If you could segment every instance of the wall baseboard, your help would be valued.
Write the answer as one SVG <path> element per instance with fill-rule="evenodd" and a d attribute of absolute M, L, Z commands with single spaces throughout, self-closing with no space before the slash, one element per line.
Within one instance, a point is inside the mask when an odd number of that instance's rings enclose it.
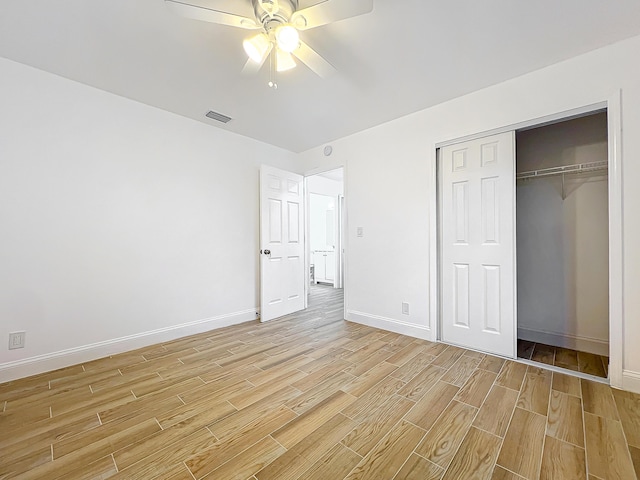
<path fill-rule="evenodd" d="M 376 328 L 393 332 L 426 340 L 432 340 L 432 330 L 424 326 L 408 323 L 385 317 L 365 313 L 351 310 L 347 310 L 346 316 L 346 320 Z"/>
<path fill-rule="evenodd" d="M 250 321 L 256 320 L 257 307 L 245 310 L 150 331 L 64 350 L 0 364 L 0 383 L 14 380 L 62 368 L 133 350 L 162 342 L 166 342 L 184 337 Z"/>
<path fill-rule="evenodd" d="M 640 373 L 628 370 L 623 370 L 622 381 L 622 389 L 628 391 L 636 393 L 640 393 Z"/>
<path fill-rule="evenodd" d="M 518 328 L 518 338 L 533 342 L 547 344 L 605 356 L 609 356 L 609 342 L 597 339 L 585 337 L 580 337 L 554 332 L 541 331 L 523 328 Z"/>

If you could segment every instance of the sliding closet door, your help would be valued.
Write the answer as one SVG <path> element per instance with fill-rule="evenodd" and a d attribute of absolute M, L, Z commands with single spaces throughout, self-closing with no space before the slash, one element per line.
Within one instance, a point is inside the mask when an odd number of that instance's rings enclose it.
<path fill-rule="evenodd" d="M 441 251 L 442 341 L 514 358 L 516 341 L 515 294 L 515 132 L 501 134 L 446 147 L 441 150 Z"/>

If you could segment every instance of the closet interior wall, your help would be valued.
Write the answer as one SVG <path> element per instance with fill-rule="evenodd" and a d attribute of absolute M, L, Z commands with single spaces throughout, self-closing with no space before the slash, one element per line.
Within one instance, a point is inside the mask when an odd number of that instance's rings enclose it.
<path fill-rule="evenodd" d="M 559 175 L 517 181 L 516 195 L 517 203 L 516 223 L 517 227 L 517 297 L 518 339 L 568 348 L 608 356 L 609 329 L 608 308 L 608 192 L 607 169 L 587 173 Z M 607 161 L 607 112 L 595 114 L 547 126 L 516 132 L 516 173 L 520 173 L 555 167 Z"/>

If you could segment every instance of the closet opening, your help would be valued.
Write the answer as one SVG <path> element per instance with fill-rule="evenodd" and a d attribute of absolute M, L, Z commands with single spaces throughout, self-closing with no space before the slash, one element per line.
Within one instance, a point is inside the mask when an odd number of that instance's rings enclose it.
<path fill-rule="evenodd" d="M 608 379 L 609 351 L 609 245 L 608 138 L 607 111 L 603 111 L 551 124 L 516 131 L 516 248 L 517 282 L 517 357 L 521 359 Z"/>

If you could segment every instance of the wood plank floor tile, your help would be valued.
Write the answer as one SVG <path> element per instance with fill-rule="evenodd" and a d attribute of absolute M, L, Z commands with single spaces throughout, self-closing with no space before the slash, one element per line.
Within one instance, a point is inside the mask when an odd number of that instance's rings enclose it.
<path fill-rule="evenodd" d="M 504 440 L 497 463 L 503 467 L 526 478 L 533 480 L 537 479 L 539 474 L 545 434 L 546 421 L 545 417 L 520 408 L 516 408 Z M 521 448 L 525 444 L 528 448 Z"/>
<path fill-rule="evenodd" d="M 555 354 L 555 347 L 542 344 L 536 343 L 530 360 L 540 363 L 548 364 L 553 366 Z"/>
<path fill-rule="evenodd" d="M 518 397 L 518 392 L 498 385 L 494 385 L 477 415 L 473 423 L 476 427 L 500 437 L 504 437 L 510 422 Z"/>
<path fill-rule="evenodd" d="M 399 367 L 403 365 L 410 360 L 423 351 L 422 346 L 414 343 L 409 344 L 397 352 L 386 360 L 389 363 Z M 432 356 L 433 357 L 431 361 L 436 357 Z"/>
<path fill-rule="evenodd" d="M 578 352 L 574 350 L 569 349 L 560 347 L 556 347 L 556 351 L 555 364 L 565 365 L 578 367 Z"/>
<path fill-rule="evenodd" d="M 515 390 L 520 391 L 525 374 L 527 370 L 527 365 L 512 361 L 506 361 L 506 362 L 496 380 L 497 385 Z"/>
<path fill-rule="evenodd" d="M 369 411 L 367 416 L 360 419 L 360 423 L 342 439 L 342 443 L 357 453 L 363 456 L 370 451 L 387 432 L 394 425 L 414 406 L 414 403 L 404 398 L 396 396 L 390 396 L 387 401 L 378 407 Z"/>
<path fill-rule="evenodd" d="M 420 353 L 409 360 L 401 367 L 394 371 L 391 375 L 392 376 L 401 380 L 404 382 L 408 382 L 414 378 L 417 375 L 435 359 L 433 355 L 425 353 Z"/>
<path fill-rule="evenodd" d="M 602 362 L 601 358 L 597 355 L 589 353 L 583 352 L 578 352 L 578 356 L 579 370 L 582 372 L 601 377 L 606 377 L 605 371 Z"/>
<path fill-rule="evenodd" d="M 583 379 L 581 379 L 582 394 L 584 411 L 590 413 L 615 420 L 620 419 L 615 401 L 610 387 L 604 384 Z"/>
<path fill-rule="evenodd" d="M 509 471 L 498 465 L 496 465 L 493 472 L 492 477 L 491 475 L 491 480 L 527 480 L 522 477 L 514 473 Z"/>
<path fill-rule="evenodd" d="M 283 427 L 275 431 L 272 435 L 278 442 L 286 448 L 290 448 L 295 445 L 331 418 L 354 402 L 357 398 L 341 391 L 340 390 L 315 406 L 315 408 L 306 412 Z"/>
<path fill-rule="evenodd" d="M 582 397 L 581 390 L 580 378 L 556 372 L 553 372 L 552 389 L 564 393 L 578 397 Z"/>
<path fill-rule="evenodd" d="M 534 342 L 523 340 L 518 340 L 517 345 L 517 357 L 526 359 L 530 360 L 535 346 Z"/>
<path fill-rule="evenodd" d="M 444 474 L 444 470 L 443 469 L 414 453 L 409 458 L 400 470 L 392 480 L 440 480 Z"/>
<path fill-rule="evenodd" d="M 472 427 L 464 439 L 445 474 L 442 480 L 487 480 L 491 478 L 492 472 L 500 449 L 501 439 L 488 433 Z"/>
<path fill-rule="evenodd" d="M 204 477 L 208 480 L 235 480 L 241 478 L 246 479 L 257 473 L 281 455 L 286 451 L 284 447 L 270 437 L 266 437 L 253 445 L 230 461 L 223 465 Z"/>
<path fill-rule="evenodd" d="M 453 365 L 464 352 L 464 350 L 453 346 L 449 346 L 448 348 L 439 355 L 436 358 L 432 363 L 432 365 L 447 369 L 451 368 Z"/>
<path fill-rule="evenodd" d="M 400 422 L 390 430 L 388 434 L 366 455 L 344 480 L 378 480 L 384 478 L 392 479 L 411 454 L 415 447 L 424 435 L 425 431 L 408 422 Z"/>
<path fill-rule="evenodd" d="M 215 470 L 230 459 L 241 453 L 297 416 L 287 408 L 282 406 L 268 412 L 249 423 L 233 435 L 223 440 L 217 440 L 210 441 L 198 451 L 186 456 L 185 464 L 196 478 L 200 478 Z"/>
<path fill-rule="evenodd" d="M 180 443 L 166 446 L 152 453 L 142 461 L 136 463 L 123 470 L 119 470 L 118 474 L 115 475 L 109 480 L 170 478 L 180 472 L 186 473 L 191 480 L 193 480 L 193 477 L 187 468 L 183 461 L 199 451 L 207 449 L 218 440 L 206 429 L 201 429 L 187 436 Z M 176 467 L 179 463 L 180 467 Z"/>
<path fill-rule="evenodd" d="M 628 444 L 640 449 L 640 395 L 635 393 L 612 389 L 612 391 Z"/>
<path fill-rule="evenodd" d="M 343 387 L 342 390 L 357 397 L 360 396 L 398 368 L 394 365 L 385 361 L 380 363 L 359 377 Z"/>
<path fill-rule="evenodd" d="M 342 412 L 347 416 L 359 422 L 365 419 L 370 414 L 368 413 L 385 403 L 389 397 L 394 395 L 405 385 L 402 381 L 392 377 L 387 377 L 363 394 L 351 405 Z"/>
<path fill-rule="evenodd" d="M 342 480 L 346 477 L 405 480 L 430 480 L 582 478 L 581 462 L 590 468 L 589 480 L 632 479 L 640 466 L 640 397 L 570 376 L 550 373 L 486 354 L 387 332 L 343 320 L 343 291 L 337 288 L 311 286 L 308 309 L 265 324 L 254 321 L 182 338 L 0 385 L 0 478 L 40 479 L 193 480 L 190 467 L 198 479 L 239 478 L 243 480 Z M 553 348 L 556 364 L 571 369 L 571 364 L 606 371 L 607 358 L 582 356 L 567 349 Z"/>
<path fill-rule="evenodd" d="M 481 360 L 463 354 L 445 374 L 441 379 L 443 381 L 454 385 L 460 387 L 464 385 L 471 375 L 476 369 Z"/>
<path fill-rule="evenodd" d="M 586 472 L 585 455 L 584 449 L 575 446 L 547 436 L 545 442 L 540 475 L 540 480 L 573 479 L 571 480 L 587 480 Z"/>
<path fill-rule="evenodd" d="M 345 477 L 361 460 L 360 456 L 351 450 L 341 444 L 337 444 L 323 457 L 313 464 L 303 475 L 304 480 L 318 480 L 341 479 Z"/>
<path fill-rule="evenodd" d="M 298 478 L 335 447 L 341 438 L 355 426 L 355 422 L 340 414 L 337 414 L 303 439 L 272 463 L 256 474 L 257 480 L 293 480 Z"/>
<path fill-rule="evenodd" d="M 629 451 L 620 422 L 584 412 L 586 440 L 586 454 L 589 473 L 603 479 L 633 479 L 635 474 Z"/>
<path fill-rule="evenodd" d="M 447 468 L 467 433 L 478 410 L 468 405 L 453 400 L 446 408 L 425 437 L 420 444 L 416 447 L 415 452 L 435 464 L 443 468 Z"/>
<path fill-rule="evenodd" d="M 631 446 L 629 448 L 634 469 L 637 477 L 640 478 L 640 448 L 639 448 Z"/>
<path fill-rule="evenodd" d="M 432 365 L 427 365 L 423 370 L 398 391 L 398 394 L 407 398 L 413 401 L 417 401 L 445 375 L 446 371 L 445 369 Z"/>
<path fill-rule="evenodd" d="M 517 407 L 547 416 L 550 390 L 551 386 L 552 372 L 544 369 L 529 366 L 527 371 L 517 404 Z"/>
<path fill-rule="evenodd" d="M 3 451 L 0 456 L 0 478 L 13 478 L 38 467 L 44 464 L 51 463 L 52 459 L 50 446 L 46 446 L 35 449 L 24 450 L 21 452 L 15 452 L 12 456 Z"/>
<path fill-rule="evenodd" d="M 405 419 L 426 430 L 430 429 L 444 410 L 459 391 L 458 387 L 442 382 L 438 382 L 435 386 L 424 395 L 405 416 Z"/>
<path fill-rule="evenodd" d="M 498 357 L 495 357 L 491 355 L 486 355 L 482 360 L 478 366 L 478 368 L 492 372 L 498 374 L 502 368 L 505 362 L 505 360 Z"/>
<path fill-rule="evenodd" d="M 470 377 L 460 390 L 456 397 L 456 399 L 469 405 L 480 408 L 497 377 L 496 373 L 478 368 Z"/>
<path fill-rule="evenodd" d="M 579 398 L 555 391 L 552 391 L 548 414 L 547 431 L 547 435 L 582 448 L 584 448 L 584 434 L 582 414 L 582 405 Z"/>

